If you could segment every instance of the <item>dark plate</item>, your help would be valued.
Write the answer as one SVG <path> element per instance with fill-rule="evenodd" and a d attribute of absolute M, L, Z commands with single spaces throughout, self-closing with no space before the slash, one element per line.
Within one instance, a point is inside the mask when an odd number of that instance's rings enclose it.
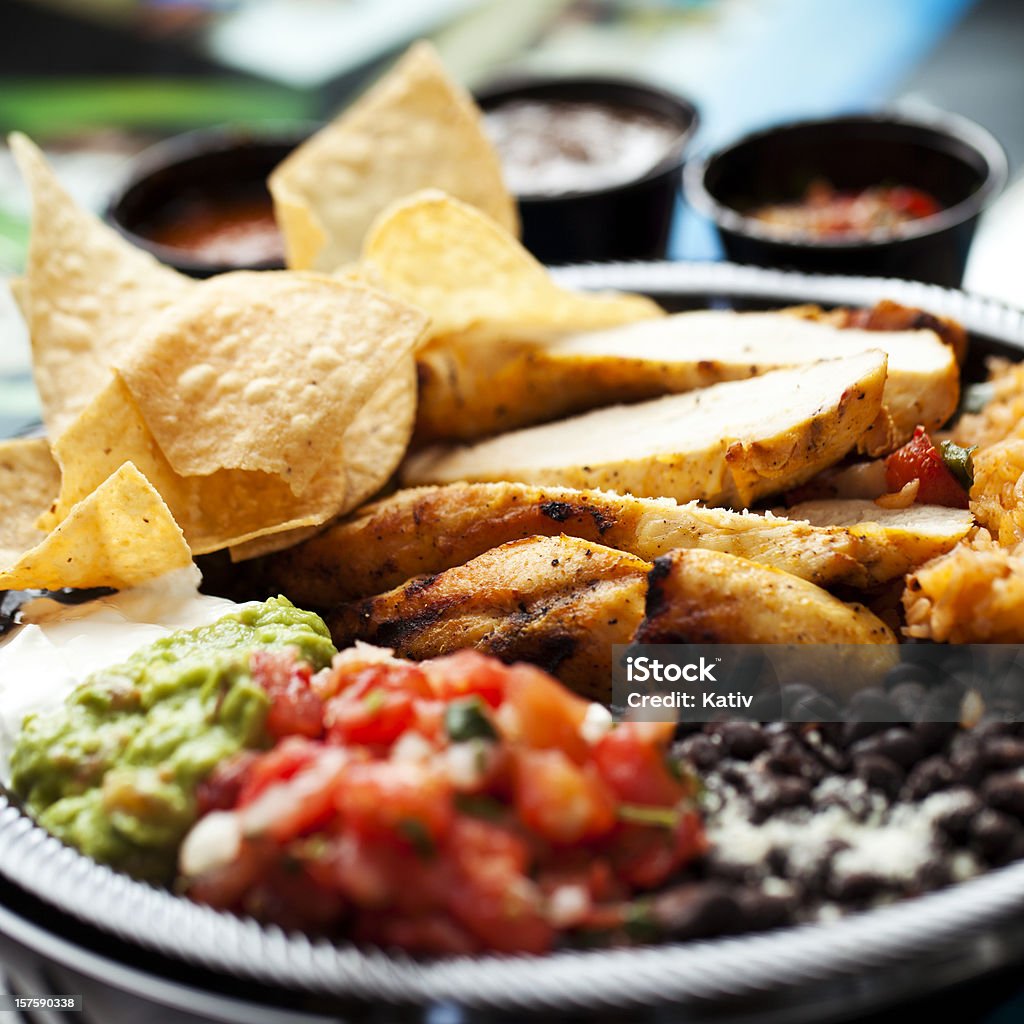
<path fill-rule="evenodd" d="M 0 933 L 41 955 L 67 964 L 74 944 L 90 949 L 76 968 L 129 991 L 145 991 L 146 976 L 162 1001 L 194 1010 L 200 1000 L 220 1019 L 256 1021 L 253 1004 L 313 1011 L 324 1007 L 353 1019 L 366 1015 L 369 1006 L 459 1004 L 473 1016 L 531 1012 L 558 1015 L 599 1011 L 606 1020 L 654 1018 L 668 1004 L 689 1021 L 834 1021 L 981 976 L 1024 956 L 1024 862 L 935 893 L 828 924 L 802 926 L 756 935 L 616 951 L 560 953 L 543 958 L 479 957 L 422 962 L 347 945 L 313 941 L 204 908 L 111 872 L 62 846 L 9 805 L 0 814 Z M 632 289 L 651 293 L 673 308 L 708 306 L 762 308 L 802 302 L 866 305 L 885 297 L 960 319 L 970 331 L 976 348 L 971 367 L 980 375 L 984 354 L 1024 355 L 1024 314 L 987 300 L 926 285 L 876 279 L 820 278 L 718 264 L 664 264 L 583 265 L 558 271 L 559 280 L 579 287 Z M 104 974 L 104 956 L 118 969 Z"/>

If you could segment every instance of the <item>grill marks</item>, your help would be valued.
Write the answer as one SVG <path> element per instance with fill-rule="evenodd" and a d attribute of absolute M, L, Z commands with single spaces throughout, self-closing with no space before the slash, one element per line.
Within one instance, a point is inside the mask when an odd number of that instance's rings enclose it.
<path fill-rule="evenodd" d="M 529 537 L 497 547 L 462 565 L 432 576 L 419 578 L 380 596 L 342 606 L 328 620 L 335 642 L 341 646 L 361 640 L 394 648 L 402 656 L 423 659 L 471 646 L 509 661 L 529 661 L 548 669 L 577 691 L 595 699 L 610 699 L 611 646 L 629 642 L 643 614 L 649 564 L 631 555 L 574 537 Z"/>

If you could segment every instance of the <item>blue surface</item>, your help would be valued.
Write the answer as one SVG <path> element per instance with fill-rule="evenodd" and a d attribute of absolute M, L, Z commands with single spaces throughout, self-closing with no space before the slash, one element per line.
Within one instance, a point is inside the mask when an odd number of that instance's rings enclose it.
<path fill-rule="evenodd" d="M 898 96 L 900 85 L 973 5 L 974 0 L 765 0 L 756 32 L 737 32 L 729 40 L 734 44 L 696 82 L 685 80 L 685 70 L 680 73 L 679 88 L 693 97 L 702 112 L 702 126 L 693 150 L 713 150 L 756 128 L 799 117 L 828 115 L 883 106 Z M 711 226 L 683 207 L 677 213 L 669 249 L 671 258 L 708 259 L 722 255 Z"/>

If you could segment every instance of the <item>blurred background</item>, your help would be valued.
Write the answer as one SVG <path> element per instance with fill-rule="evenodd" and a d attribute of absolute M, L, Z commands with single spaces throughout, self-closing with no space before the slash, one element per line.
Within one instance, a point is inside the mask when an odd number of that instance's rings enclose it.
<path fill-rule="evenodd" d="M 228 122 L 247 124 L 326 118 L 337 112 L 415 37 L 432 38 L 451 71 L 472 89 L 513 72 L 616 73 L 645 78 L 689 97 L 700 109 L 701 127 L 689 153 L 722 146 L 748 130 L 792 117 L 833 114 L 891 105 L 940 108 L 965 114 L 993 131 L 1011 160 L 1011 185 L 981 225 L 964 286 L 1018 304 L 1024 303 L 1021 240 L 1024 236 L 1024 118 L 1024 5 L 1017 0 L 412 0 L 4 0 L 0 5 L 0 134 L 22 129 L 48 150 L 63 180 L 79 200 L 99 210 L 133 154 L 161 138 L 194 128 Z M 6 147 L 0 144 L 0 275 L 19 272 L 28 231 L 26 195 Z M 25 383 L 27 345 L 6 331 L 0 342 L 0 422 L 6 432 L 34 411 L 34 396 Z M 678 203 L 668 253 L 675 259 L 719 259 L 719 244 L 709 225 Z"/>

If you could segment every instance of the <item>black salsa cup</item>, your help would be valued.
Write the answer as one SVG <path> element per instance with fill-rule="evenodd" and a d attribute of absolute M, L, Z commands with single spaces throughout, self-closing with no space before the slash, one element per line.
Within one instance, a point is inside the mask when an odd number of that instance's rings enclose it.
<path fill-rule="evenodd" d="M 105 212 L 105 219 L 137 246 L 155 255 L 161 262 L 191 276 L 203 278 L 238 269 L 262 270 L 283 268 L 283 261 L 229 262 L 209 260 L 181 249 L 157 243 L 146 233 L 197 202 L 236 202 L 243 199 L 273 207 L 266 180 L 275 167 L 316 129 L 314 125 L 302 124 L 256 131 L 229 127 L 199 130 L 173 137 L 144 150 L 132 163 L 127 179 L 112 194 Z"/>
<path fill-rule="evenodd" d="M 979 125 L 953 114 L 913 115 L 885 112 L 783 124 L 751 134 L 686 168 L 685 185 L 689 203 L 715 223 L 728 258 L 736 262 L 820 273 L 899 277 L 954 287 L 960 285 L 980 213 L 1006 183 L 1008 171 L 1005 153 L 994 137 Z M 804 235 L 784 236 L 746 213 L 761 204 L 798 200 L 816 178 L 823 178 L 839 190 L 857 190 L 880 184 L 903 185 L 926 191 L 941 203 L 942 211 L 901 226 L 895 231 L 841 239 L 820 240 Z"/>
<path fill-rule="evenodd" d="M 691 102 L 666 90 L 637 80 L 601 77 L 576 77 L 568 78 L 516 78 L 478 90 L 475 98 L 485 112 L 515 100 L 582 102 L 633 109 L 659 117 L 678 127 L 678 134 L 661 159 L 647 173 L 618 185 L 553 194 L 517 195 L 524 245 L 542 262 L 553 265 L 579 262 L 658 259 L 665 257 L 686 147 L 698 126 L 698 112 Z"/>

